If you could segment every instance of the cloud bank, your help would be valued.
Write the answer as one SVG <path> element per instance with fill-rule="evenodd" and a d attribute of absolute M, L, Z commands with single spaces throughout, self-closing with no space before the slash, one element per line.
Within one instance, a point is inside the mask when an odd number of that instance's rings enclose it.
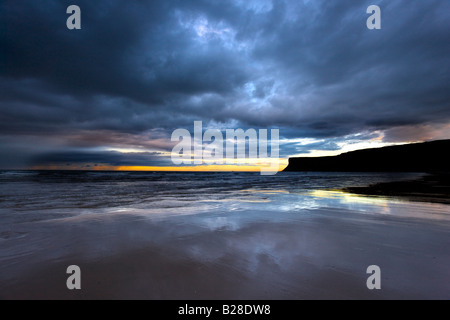
<path fill-rule="evenodd" d="M 219 1 L 194 0 L 172 1 L 59 1 L 1 1 L 0 8 L 0 168 L 23 166 L 34 162 L 55 161 L 64 154 L 64 162 L 77 162 L 86 155 L 108 164 L 122 163 L 124 156 L 115 153 L 132 148 L 125 162 L 153 165 L 167 162 L 153 157 L 143 160 L 148 153 L 170 151 L 170 133 L 177 128 L 191 128 L 195 120 L 221 128 L 278 128 L 285 142 L 281 150 L 284 156 L 308 153 L 312 150 L 338 150 L 356 134 L 360 141 L 402 142 L 449 138 L 450 100 L 450 42 L 450 4 L 447 0 L 335 1 L 241 0 Z M 82 30 L 66 29 L 66 7 L 77 4 L 82 10 Z M 372 4 L 380 5 L 382 12 L 382 30 L 368 30 L 366 8 Z"/>

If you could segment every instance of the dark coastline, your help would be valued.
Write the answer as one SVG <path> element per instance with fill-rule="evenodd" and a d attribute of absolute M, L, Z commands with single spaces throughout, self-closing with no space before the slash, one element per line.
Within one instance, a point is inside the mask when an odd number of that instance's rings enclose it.
<path fill-rule="evenodd" d="M 436 173 L 449 172 L 450 154 L 446 151 L 450 149 L 450 140 L 435 141 L 371 149 L 360 150 L 341 154 L 342 155 L 327 157 L 306 157 L 290 158 L 288 167 L 283 171 L 288 172 L 431 172 Z"/>
<path fill-rule="evenodd" d="M 399 172 L 424 173 L 424 177 L 414 180 L 387 182 L 373 184 L 361 187 L 348 187 L 341 190 L 345 192 L 364 195 L 399 197 L 411 200 L 450 204 L 450 173 L 449 168 L 450 158 L 447 150 L 450 150 L 450 140 L 441 140 L 429 142 L 354 151 L 331 157 L 302 157 L 289 159 L 289 165 L 283 172 Z"/>
<path fill-rule="evenodd" d="M 416 180 L 390 182 L 373 184 L 365 187 L 351 187 L 342 189 L 342 191 L 361 195 L 383 196 L 404 198 L 408 200 L 430 202 L 437 203 L 450 204 L 450 173 L 444 174 L 430 174 Z"/>

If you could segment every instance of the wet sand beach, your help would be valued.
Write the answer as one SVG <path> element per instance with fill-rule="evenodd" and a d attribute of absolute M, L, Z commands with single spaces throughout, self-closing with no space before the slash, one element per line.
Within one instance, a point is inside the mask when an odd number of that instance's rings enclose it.
<path fill-rule="evenodd" d="M 186 196 L 192 191 L 177 189 L 178 196 L 170 200 L 152 189 L 152 206 L 131 205 L 64 210 L 61 205 L 50 210 L 34 205 L 34 209 L 11 210 L 6 191 L 0 212 L 3 221 L 0 239 L 0 299 L 450 299 L 450 250 L 450 207 L 445 204 L 405 201 L 391 198 L 357 196 L 341 192 L 306 188 L 280 188 L 286 181 L 257 184 L 254 176 L 236 176 L 230 182 L 255 180 L 251 184 L 218 192 L 213 188 L 194 200 Z M 79 265 L 82 273 L 82 291 L 69 291 L 66 286 L 68 265 Z M 377 264 L 381 269 L 381 290 L 368 290 L 366 268 Z M 349 185 L 359 179 L 354 177 L 347 177 Z M 63 202 L 69 208 L 70 200 Z M 293 179 L 280 176 L 276 179 Z M 168 180 L 162 177 L 158 183 Z"/>

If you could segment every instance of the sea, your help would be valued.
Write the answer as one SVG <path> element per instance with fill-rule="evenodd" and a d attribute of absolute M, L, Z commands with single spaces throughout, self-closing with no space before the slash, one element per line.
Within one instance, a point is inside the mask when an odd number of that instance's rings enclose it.
<path fill-rule="evenodd" d="M 0 171 L 0 299 L 60 299 L 119 299 L 126 298 L 161 299 L 427 299 L 450 299 L 450 205 L 420 202 L 399 198 L 355 195 L 341 191 L 346 187 L 365 186 L 376 183 L 417 179 L 424 175 L 419 173 L 280 173 L 274 176 L 262 176 L 258 173 L 138 172 L 38 171 Z M 79 265 L 84 275 L 83 289 L 75 292 L 66 288 L 67 268 L 71 265 Z M 367 283 L 369 266 L 380 267 L 382 289 L 369 289 Z"/>

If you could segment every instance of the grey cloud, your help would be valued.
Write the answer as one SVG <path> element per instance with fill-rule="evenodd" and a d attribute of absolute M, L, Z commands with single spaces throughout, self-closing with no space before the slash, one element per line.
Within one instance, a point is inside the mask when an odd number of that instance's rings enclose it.
<path fill-rule="evenodd" d="M 348 0 L 336 1 L 214 1 L 200 0 L 135 2 L 116 0 L 104 2 L 82 0 L 70 1 L 0 1 L 0 137 L 46 136 L 53 135 L 61 137 L 60 145 L 73 147 L 123 145 L 140 146 L 134 139 L 154 129 L 166 137 L 176 128 L 190 128 L 195 120 L 242 127 L 267 128 L 277 127 L 284 138 L 315 138 L 328 140 L 323 145 L 313 147 L 336 148 L 334 141 L 357 133 L 381 130 L 386 132 L 385 139 L 391 141 L 415 136 L 414 127 L 427 126 L 427 137 L 443 137 L 438 129 L 450 121 L 450 60 L 447 55 L 450 50 L 450 3 L 445 0 L 418 1 L 374 0 L 369 4 L 379 4 L 382 10 L 382 30 L 368 31 L 366 24 L 368 3 Z M 71 4 L 78 4 L 82 10 L 82 30 L 70 31 L 65 28 L 67 15 L 64 10 Z M 3 148 L 2 154 L 11 156 L 12 148 Z M 90 145 L 85 138 L 85 132 L 92 132 Z M 393 128 L 413 128 L 397 134 Z M 110 132 L 116 139 L 108 139 L 104 132 Z M 295 150 L 285 146 L 285 153 Z"/>
<path fill-rule="evenodd" d="M 59 166 L 79 164 L 92 166 L 96 164 L 98 165 L 121 166 L 170 166 L 172 163 L 169 158 L 164 157 L 159 153 L 156 152 L 152 153 L 145 152 L 139 153 L 123 153 L 111 151 L 109 152 L 84 152 L 75 150 L 73 151 L 62 151 L 42 154 L 34 156 L 31 162 L 33 166 L 46 165 L 57 165 Z"/>

